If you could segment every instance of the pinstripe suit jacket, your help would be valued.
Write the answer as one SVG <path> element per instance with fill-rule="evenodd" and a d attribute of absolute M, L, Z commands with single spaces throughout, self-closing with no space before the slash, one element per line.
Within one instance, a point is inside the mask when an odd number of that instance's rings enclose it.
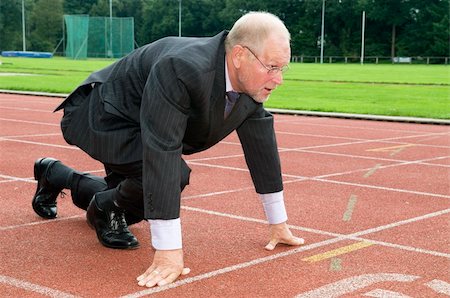
<path fill-rule="evenodd" d="M 99 161 L 112 164 L 123 164 L 143 160 L 143 186 L 146 218 L 163 218 L 162 210 L 172 209 L 171 218 L 179 217 L 180 201 L 180 178 L 182 163 L 182 154 L 190 154 L 205 150 L 217 143 L 233 131 L 237 131 L 257 193 L 269 193 L 282 190 L 282 183 L 280 165 L 273 125 L 273 118 L 262 106 L 247 95 L 242 94 L 231 114 L 224 121 L 225 91 L 225 57 L 224 42 L 227 31 L 213 37 L 201 38 L 168 37 L 142 47 L 107 67 L 90 75 L 56 110 L 64 108 L 64 116 L 61 123 L 64 137 L 68 143 L 76 145 Z M 92 90 L 92 83 L 96 83 Z"/>

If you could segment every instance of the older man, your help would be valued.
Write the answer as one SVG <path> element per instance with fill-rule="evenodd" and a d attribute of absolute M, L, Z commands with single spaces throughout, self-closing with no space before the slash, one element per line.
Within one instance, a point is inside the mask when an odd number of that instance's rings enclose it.
<path fill-rule="evenodd" d="M 152 246 L 156 249 L 151 266 L 138 278 L 138 285 L 150 287 L 170 283 L 190 270 L 184 268 L 180 216 L 180 198 L 182 190 L 189 182 L 190 169 L 182 158 L 182 154 L 191 154 L 208 149 L 235 130 L 238 134 L 255 188 L 260 197 L 269 223 L 270 240 L 265 249 L 272 250 L 279 243 L 299 246 L 304 240 L 293 236 L 286 224 L 287 218 L 284 202 L 281 172 L 272 115 L 264 109 L 262 104 L 282 81 L 290 59 L 290 35 L 283 23 L 273 14 L 252 11 L 238 19 L 232 29 L 209 38 L 164 38 L 140 48 L 106 68 L 90 75 L 57 109 L 65 109 L 61 124 L 64 137 L 69 144 L 74 144 L 105 165 L 107 176 L 103 178 L 71 169 L 55 159 L 43 158 L 35 162 L 34 171 L 38 185 L 32 204 L 36 213 L 45 218 L 57 217 L 56 198 L 63 189 L 70 189 L 74 204 L 87 211 L 87 223 L 95 229 L 100 242 L 107 247 L 123 249 L 135 248 L 140 244 L 127 226 L 145 219 L 150 223 Z"/>

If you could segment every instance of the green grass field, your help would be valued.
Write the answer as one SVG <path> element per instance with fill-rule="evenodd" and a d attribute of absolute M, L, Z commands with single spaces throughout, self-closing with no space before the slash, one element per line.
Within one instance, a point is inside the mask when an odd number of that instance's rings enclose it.
<path fill-rule="evenodd" d="M 267 107 L 298 110 L 352 113 L 380 115 L 422 117 L 444 119 L 450 119 L 450 67 L 443 65 L 415 65 L 367 64 L 363 65 L 355 64 L 311 64 L 291 63 L 291 69 L 284 75 L 284 84 L 275 91 L 266 105 Z M 62 93 L 69 93 L 92 72 L 110 64 L 114 60 L 96 60 L 92 59 L 81 61 L 70 60 L 58 57 L 49 59 L 15 58 L 1 57 L 0 73 L 9 73 L 32 74 L 26 76 L 0 75 L 0 89 L 36 91 Z"/>

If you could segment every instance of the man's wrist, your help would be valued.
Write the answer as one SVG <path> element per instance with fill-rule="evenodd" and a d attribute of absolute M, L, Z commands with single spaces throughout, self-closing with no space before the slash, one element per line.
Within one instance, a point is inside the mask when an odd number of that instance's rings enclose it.
<path fill-rule="evenodd" d="M 269 224 L 277 224 L 282 223 L 287 221 L 287 214 L 284 202 L 284 198 L 283 191 L 273 193 L 265 194 L 259 194 L 266 215 L 267 221 L 268 219 Z"/>
<path fill-rule="evenodd" d="M 151 242 L 153 247 L 157 250 L 167 250 L 182 249 L 182 239 L 181 224 L 180 217 L 176 219 L 166 220 L 148 220 L 150 225 L 151 235 Z"/>

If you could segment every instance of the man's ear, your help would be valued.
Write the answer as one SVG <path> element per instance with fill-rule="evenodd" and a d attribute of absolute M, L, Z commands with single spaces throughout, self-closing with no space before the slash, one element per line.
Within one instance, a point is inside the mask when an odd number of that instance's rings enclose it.
<path fill-rule="evenodd" d="M 235 68 L 239 69 L 241 66 L 244 56 L 244 48 L 240 45 L 236 45 L 232 48 L 231 55 L 232 61 Z"/>

